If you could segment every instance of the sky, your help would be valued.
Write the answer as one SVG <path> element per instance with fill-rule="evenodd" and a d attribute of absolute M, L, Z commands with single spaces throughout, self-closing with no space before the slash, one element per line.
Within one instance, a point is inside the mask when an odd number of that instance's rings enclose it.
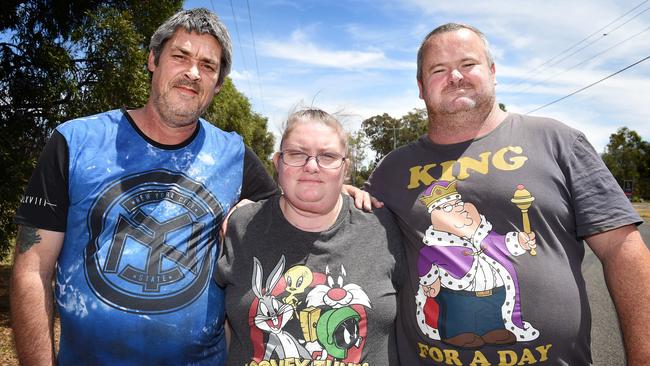
<path fill-rule="evenodd" d="M 339 114 L 348 132 L 356 132 L 364 119 L 385 113 L 398 118 L 415 108 L 424 108 L 424 103 L 419 98 L 415 76 L 417 51 L 424 36 L 437 26 L 449 22 L 472 24 L 486 34 L 496 63 L 497 98 L 511 112 L 551 117 L 584 132 L 597 151 L 603 152 L 611 134 L 623 126 L 635 131 L 646 141 L 650 141 L 650 58 L 650 13 L 650 0 L 494 1 L 368 0 L 192 0 L 184 2 L 184 8 L 205 7 L 216 12 L 229 29 L 233 42 L 233 70 L 231 76 L 238 90 L 248 97 L 255 111 L 269 119 L 269 130 L 277 136 L 281 135 L 282 125 L 291 111 L 300 106 L 313 106 Z M 567 98 L 535 111 L 534 110 L 563 97 Z"/>

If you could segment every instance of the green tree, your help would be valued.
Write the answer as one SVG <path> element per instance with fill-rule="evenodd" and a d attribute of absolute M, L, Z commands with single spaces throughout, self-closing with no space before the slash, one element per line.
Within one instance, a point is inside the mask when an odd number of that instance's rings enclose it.
<path fill-rule="evenodd" d="M 227 78 L 219 93 L 214 99 L 208 109 L 204 114 L 204 118 L 220 128 L 227 131 L 236 131 L 243 137 L 244 141 L 260 158 L 269 172 L 273 173 L 273 168 L 270 156 L 273 151 L 274 145 L 274 137 L 267 129 L 267 118 L 260 115 L 253 111 L 250 103 L 246 96 L 245 96 L 237 90 L 231 80 Z"/>
<path fill-rule="evenodd" d="M 363 121 L 361 126 L 362 130 L 369 142 L 370 148 L 376 153 L 375 162 L 380 160 L 391 151 L 398 147 L 402 146 L 416 140 L 417 138 L 426 133 L 428 122 L 427 113 L 425 109 L 414 109 L 398 119 L 392 117 L 387 114 L 373 116 Z"/>
<path fill-rule="evenodd" d="M 609 142 L 602 156 L 603 160 L 608 168 L 621 186 L 625 180 L 631 180 L 634 184 L 633 197 L 650 198 L 650 144 L 642 139 L 637 132 L 630 130 L 626 127 L 618 128 L 616 133 L 610 135 Z"/>
<path fill-rule="evenodd" d="M 361 188 L 365 182 L 369 177 L 375 166 L 374 162 L 368 164 L 366 163 L 367 157 L 367 150 L 368 144 L 364 134 L 362 131 L 358 131 L 350 134 L 348 138 L 348 145 L 350 164 L 348 176 L 349 176 L 349 183 L 357 187 Z"/>
<path fill-rule="evenodd" d="M 148 41 L 155 28 L 183 5 L 181 0 L 149 2 L 120 0 L 104 1 L 56 0 L 47 1 L 39 0 L 15 1 L 3 1 L 0 10 L 0 135 L 2 139 L 0 150 L 0 165 L 3 178 L 0 188 L 0 259 L 8 252 L 10 239 L 16 234 L 12 218 L 23 190 L 44 143 L 56 125 L 68 119 L 122 106 L 140 106 L 146 101 L 149 77 L 145 67 Z"/>

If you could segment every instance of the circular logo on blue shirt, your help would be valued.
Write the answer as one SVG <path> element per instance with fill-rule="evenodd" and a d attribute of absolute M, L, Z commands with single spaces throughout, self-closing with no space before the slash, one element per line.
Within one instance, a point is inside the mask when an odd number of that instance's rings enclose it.
<path fill-rule="evenodd" d="M 180 173 L 163 170 L 155 170 L 125 177 L 109 185 L 98 197 L 92 206 L 88 220 L 91 237 L 85 251 L 85 272 L 88 283 L 97 296 L 109 305 L 126 311 L 145 314 L 170 312 L 189 305 L 201 295 L 210 281 L 217 248 L 217 228 L 223 217 L 223 211 L 218 201 L 204 185 Z"/>

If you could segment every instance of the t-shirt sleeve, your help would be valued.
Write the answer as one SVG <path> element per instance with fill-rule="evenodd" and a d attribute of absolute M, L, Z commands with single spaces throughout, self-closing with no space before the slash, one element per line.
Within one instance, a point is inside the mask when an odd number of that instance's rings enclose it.
<path fill-rule="evenodd" d="M 569 158 L 567 169 L 573 202 L 576 225 L 576 232 L 579 237 L 583 237 L 631 224 L 639 225 L 642 221 L 623 192 L 618 183 L 612 175 L 598 154 L 583 134 L 579 134 L 573 145 L 572 154 Z"/>
<path fill-rule="evenodd" d="M 214 272 L 213 278 L 220 288 L 224 288 L 230 283 L 229 274 L 231 273 L 233 252 L 233 244 L 232 246 L 233 237 L 232 233 L 231 222 L 228 222 L 228 235 L 224 239 L 219 247 L 219 256 L 218 256 L 216 269 Z"/>
<path fill-rule="evenodd" d="M 68 187 L 68 148 L 66 140 L 59 132 L 55 130 L 41 153 L 35 169 L 30 179 L 25 193 L 21 198 L 21 203 L 15 215 L 14 222 L 19 225 L 24 225 L 53 231 L 66 232 L 67 214 L 69 204 Z"/>
<path fill-rule="evenodd" d="M 252 201 L 257 201 L 268 198 L 278 193 L 278 189 L 276 184 L 267 172 L 262 163 L 255 153 L 246 145 L 244 156 L 244 166 L 242 188 L 240 199 L 248 199 Z"/>
<path fill-rule="evenodd" d="M 213 278 L 220 287 L 224 288 L 232 284 L 238 277 L 238 273 L 235 267 L 235 260 L 236 256 L 243 257 L 245 247 L 242 243 L 242 239 L 247 229 L 250 218 L 250 209 L 256 204 L 249 204 L 234 211 L 227 224 L 227 233 L 220 246 L 216 269 L 213 274 Z"/>
<path fill-rule="evenodd" d="M 405 286 L 407 285 L 408 277 L 408 268 L 404 251 L 405 244 L 403 235 L 395 220 L 393 213 L 388 208 L 380 208 L 373 211 L 378 218 L 381 224 L 386 231 L 386 237 L 389 251 L 390 251 L 395 261 L 395 265 L 391 277 L 394 287 L 399 291 Z"/>

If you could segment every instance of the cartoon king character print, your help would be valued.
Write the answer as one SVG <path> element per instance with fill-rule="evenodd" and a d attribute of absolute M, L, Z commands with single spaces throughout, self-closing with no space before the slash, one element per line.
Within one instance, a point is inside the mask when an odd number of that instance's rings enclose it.
<path fill-rule="evenodd" d="M 536 248 L 535 234 L 526 227 L 523 232 L 509 232 L 504 235 L 492 231 L 492 225 L 478 210 L 474 204 L 463 201 L 461 194 L 457 191 L 457 181 L 437 181 L 430 185 L 418 200 L 427 207 L 431 220 L 431 225 L 426 231 L 423 241 L 425 245 L 420 249 L 417 266 L 419 277 L 419 287 L 416 297 L 416 316 L 421 331 L 431 339 L 438 340 L 459 348 L 474 349 L 487 345 L 507 345 L 523 341 L 530 341 L 539 337 L 539 332 L 529 323 L 522 319 L 518 278 L 516 270 L 510 258 L 531 252 Z M 520 207 L 524 190 L 522 185 L 512 201 Z"/>
<path fill-rule="evenodd" d="M 327 265 L 324 273 L 315 272 L 303 265 L 295 265 L 284 272 L 286 258 L 282 256 L 269 275 L 263 288 L 264 273 L 260 261 L 253 256 L 253 273 L 251 285 L 255 298 L 250 309 L 251 339 L 254 351 L 253 360 L 259 362 L 264 360 L 296 358 L 304 360 L 333 360 L 341 362 L 358 362 L 361 358 L 367 332 L 367 322 L 366 309 L 372 309 L 369 298 L 359 285 L 351 283 L 345 283 L 346 271 L 342 265 L 336 275 Z"/>

